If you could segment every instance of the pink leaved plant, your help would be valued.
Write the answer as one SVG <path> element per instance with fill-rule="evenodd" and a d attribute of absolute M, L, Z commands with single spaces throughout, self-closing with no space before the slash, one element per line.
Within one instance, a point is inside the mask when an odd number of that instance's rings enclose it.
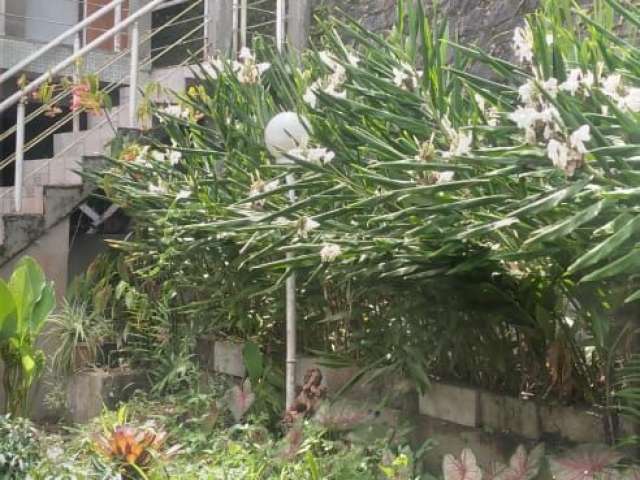
<path fill-rule="evenodd" d="M 470 449 L 466 448 L 461 453 L 459 459 L 449 454 L 444 456 L 443 463 L 443 468 L 444 480 L 482 480 L 482 471 L 478 465 L 475 455 Z"/>
<path fill-rule="evenodd" d="M 616 480 L 628 477 L 621 477 L 615 466 L 622 459 L 622 455 L 607 447 L 603 446 L 586 446 L 574 451 L 565 457 L 553 458 L 550 463 L 552 473 L 555 480 Z"/>
<path fill-rule="evenodd" d="M 252 386 L 250 381 L 247 377 L 241 385 L 237 385 L 230 389 L 227 395 L 228 405 L 231 412 L 236 422 L 240 422 L 255 401 L 255 395 L 252 390 Z"/>
<path fill-rule="evenodd" d="M 508 466 L 494 477 L 497 480 L 532 480 L 536 478 L 540 470 L 542 462 L 544 458 L 544 444 L 537 445 L 528 455 L 525 448 L 521 444 L 511 458 Z"/>

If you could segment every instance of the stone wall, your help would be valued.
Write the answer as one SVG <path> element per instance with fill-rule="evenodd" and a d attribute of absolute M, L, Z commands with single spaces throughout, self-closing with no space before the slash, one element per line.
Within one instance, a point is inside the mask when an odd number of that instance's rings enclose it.
<path fill-rule="evenodd" d="M 460 43 L 476 43 L 496 55 L 508 58 L 511 56 L 511 45 L 512 33 L 515 27 L 522 23 L 524 16 L 534 10 L 539 5 L 539 0 L 441 0 L 440 5 L 451 21 L 451 32 L 457 32 Z M 357 19 L 368 29 L 380 32 L 387 30 L 393 25 L 395 19 L 397 0 L 317 0 L 316 7 L 324 7 L 336 11 L 341 10 L 350 16 Z M 431 0 L 425 0 L 426 4 Z"/>

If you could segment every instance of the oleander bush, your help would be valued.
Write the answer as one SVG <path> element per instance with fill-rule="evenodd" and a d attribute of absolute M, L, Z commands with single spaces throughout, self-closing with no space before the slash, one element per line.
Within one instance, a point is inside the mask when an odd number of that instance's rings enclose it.
<path fill-rule="evenodd" d="M 135 219 L 132 238 L 115 244 L 137 277 L 134 288 L 162 304 L 169 324 L 258 340 L 269 354 L 283 351 L 284 281 L 295 270 L 298 280 L 301 347 L 338 359 L 355 360 L 372 369 L 403 372 L 425 387 L 431 376 L 459 380 L 506 392 L 613 405 L 616 401 L 616 375 L 630 354 L 634 326 L 617 320 L 616 309 L 640 299 L 638 281 L 638 114 L 640 110 L 640 51 L 635 40 L 640 16 L 628 1 L 596 0 L 589 8 L 561 0 L 548 0 L 514 32 L 515 64 L 449 38 L 447 26 L 434 11 L 399 1 L 397 27 L 386 37 L 367 31 L 352 21 L 325 21 L 314 51 L 280 56 L 256 40 L 254 53 L 244 49 L 237 60 L 213 59 L 196 69 L 197 85 L 177 94 L 173 105 L 145 105 L 157 120 L 142 138 L 114 143 L 111 168 L 93 176 L 107 197 Z M 308 127 L 309 141 L 285 154 L 289 164 L 276 164 L 265 146 L 264 130 L 268 121 L 280 111 L 296 111 Z M 492 71 L 489 77 L 477 76 L 478 66 Z"/>

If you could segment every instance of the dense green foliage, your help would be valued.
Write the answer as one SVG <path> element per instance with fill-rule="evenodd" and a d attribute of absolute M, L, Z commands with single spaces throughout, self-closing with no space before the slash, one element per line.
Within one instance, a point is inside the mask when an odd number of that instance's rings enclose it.
<path fill-rule="evenodd" d="M 426 386 L 429 374 L 457 379 L 517 394 L 523 392 L 609 404 L 614 367 L 625 360 L 633 326 L 615 321 L 616 307 L 637 300 L 638 182 L 637 156 L 639 51 L 633 39 L 640 20 L 636 11 L 615 0 L 598 0 L 588 11 L 561 0 L 550 0 L 514 34 L 515 65 L 451 41 L 437 13 L 399 6 L 398 23 L 388 39 L 364 30 L 356 23 L 324 23 L 317 50 L 283 58 L 256 44 L 258 56 L 272 61 L 269 69 L 244 51 L 239 62 L 216 61 L 197 69 L 198 86 L 177 94 L 177 106 L 154 106 L 158 125 L 143 138 L 115 145 L 113 166 L 96 178 L 108 198 L 124 208 L 136 222 L 133 238 L 117 244 L 137 280 L 131 288 L 159 303 L 172 323 L 261 341 L 266 352 L 281 351 L 284 279 L 294 270 L 298 277 L 301 347 L 359 361 L 373 368 L 401 371 Z M 288 153 L 289 165 L 276 165 L 264 145 L 264 126 L 278 111 L 297 111 L 309 122 L 310 142 Z M 491 80 L 474 74 L 478 69 L 491 70 Z M 295 203 L 289 204 L 288 190 L 295 190 Z"/>

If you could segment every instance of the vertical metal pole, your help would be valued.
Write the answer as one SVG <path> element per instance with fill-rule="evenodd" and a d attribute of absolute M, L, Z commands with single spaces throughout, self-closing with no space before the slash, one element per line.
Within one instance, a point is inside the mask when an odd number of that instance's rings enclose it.
<path fill-rule="evenodd" d="M 241 0 L 240 9 L 240 44 L 241 48 L 247 47 L 247 19 L 248 9 L 247 0 Z"/>
<path fill-rule="evenodd" d="M 122 20 L 122 4 L 120 3 L 115 6 L 114 13 L 114 27 L 119 25 Z M 114 37 L 114 52 L 121 52 L 121 33 L 119 30 Z"/>
<path fill-rule="evenodd" d="M 16 136 L 15 163 L 15 171 L 14 194 L 16 213 L 20 213 L 22 209 L 23 174 L 24 154 L 25 117 L 25 99 L 23 98 L 17 103 Z"/>
<path fill-rule="evenodd" d="M 86 45 L 87 43 L 87 31 L 88 27 L 84 27 L 82 30 L 82 45 Z M 88 16 L 88 5 L 87 0 L 83 1 L 83 12 L 84 16 L 83 19 L 86 19 Z"/>
<path fill-rule="evenodd" d="M 286 376 L 285 380 L 286 394 L 286 408 L 288 409 L 295 403 L 295 384 L 296 366 L 297 358 L 296 354 L 297 342 L 297 336 L 296 325 L 297 321 L 296 302 L 296 273 L 292 271 L 286 282 Z M 292 188 L 289 192 L 289 197 L 291 204 L 295 203 L 295 194 Z M 294 181 L 293 175 L 287 175 L 286 180 L 290 186 Z M 293 258 L 293 252 L 287 252 L 287 259 Z"/>
<path fill-rule="evenodd" d="M 76 111 L 72 113 L 72 131 L 74 135 L 78 135 L 80 131 L 80 113 Z M 80 32 L 74 36 L 73 50 L 74 54 L 80 50 L 81 46 L 81 34 Z M 77 60 L 74 69 L 73 82 L 76 86 L 80 80 L 80 75 L 79 60 Z"/>
<path fill-rule="evenodd" d="M 285 0 L 277 0 L 276 5 L 276 46 L 278 51 L 282 52 L 284 44 L 285 26 Z"/>
<path fill-rule="evenodd" d="M 238 50 L 238 0 L 233 0 L 232 5 L 232 9 L 233 13 L 232 18 L 232 45 L 233 55 L 237 54 Z"/>
<path fill-rule="evenodd" d="M 204 42 L 203 51 L 203 60 L 206 61 L 210 54 L 210 20 L 211 22 L 210 13 L 210 2 L 205 0 L 203 7 L 204 11 L 203 16 L 204 14 L 203 35 Z"/>
<path fill-rule="evenodd" d="M 138 82 L 139 60 L 139 25 L 137 21 L 132 24 L 130 43 L 131 41 L 130 52 L 131 57 L 130 74 L 129 97 L 129 125 L 132 129 L 137 127 L 137 96 Z"/>

